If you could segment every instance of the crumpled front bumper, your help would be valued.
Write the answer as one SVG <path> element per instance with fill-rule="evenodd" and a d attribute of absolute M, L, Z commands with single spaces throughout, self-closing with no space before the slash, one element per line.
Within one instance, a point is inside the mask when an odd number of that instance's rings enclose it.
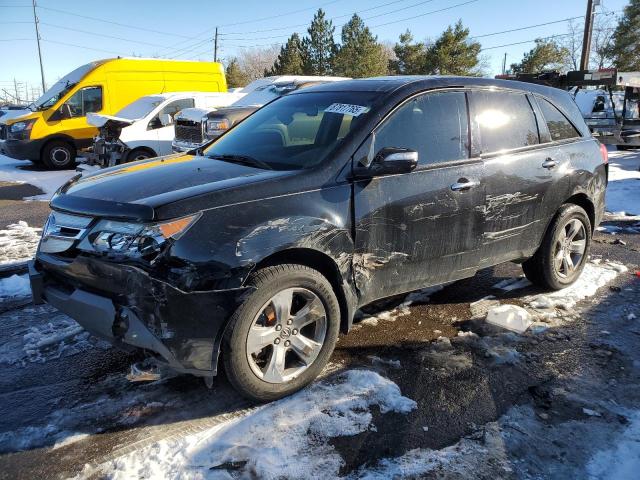
<path fill-rule="evenodd" d="M 90 333 L 126 350 L 140 348 L 153 353 L 160 361 L 181 372 L 204 376 L 211 376 L 217 374 L 217 360 L 224 329 L 230 317 L 250 288 L 187 292 L 177 289 L 165 281 L 154 278 L 138 267 L 111 263 L 97 259 L 79 256 L 72 260 L 62 259 L 50 255 L 39 253 L 35 261 L 29 263 L 29 272 L 34 303 L 48 303 L 75 320 Z"/>

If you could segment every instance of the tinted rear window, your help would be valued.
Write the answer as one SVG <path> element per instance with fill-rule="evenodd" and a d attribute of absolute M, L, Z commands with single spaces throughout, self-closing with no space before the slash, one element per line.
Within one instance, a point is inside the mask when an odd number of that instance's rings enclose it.
<path fill-rule="evenodd" d="M 547 100 L 539 98 L 538 102 L 552 139 L 554 141 L 562 140 L 579 137 L 579 133 L 561 111 L 560 111 L 552 104 Z"/>
<path fill-rule="evenodd" d="M 539 135 L 535 115 L 525 94 L 499 91 L 473 91 L 473 116 L 479 126 L 481 139 L 482 153 L 488 153 L 534 145 L 539 143 Z"/>

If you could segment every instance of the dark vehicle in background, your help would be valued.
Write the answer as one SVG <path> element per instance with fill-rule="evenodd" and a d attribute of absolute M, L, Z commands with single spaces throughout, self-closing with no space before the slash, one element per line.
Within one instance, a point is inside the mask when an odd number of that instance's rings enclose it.
<path fill-rule="evenodd" d="M 284 95 L 300 89 L 324 83 L 349 80 L 345 77 L 333 77 L 284 75 L 267 77 L 256 80 L 238 92 L 247 94 L 230 106 L 213 110 L 206 110 L 194 108 L 184 110 L 178 113 L 175 118 L 175 137 L 172 143 L 173 152 L 187 152 L 204 146 L 217 138 L 236 124 L 266 104 Z"/>
<path fill-rule="evenodd" d="M 156 360 L 179 371 L 203 376 L 210 385 L 221 362 L 231 383 L 246 397 L 263 401 L 280 398 L 309 384 L 327 364 L 340 331 L 349 332 L 357 308 L 381 298 L 472 276 L 479 270 L 508 260 L 521 263 L 528 279 L 548 289 L 562 289 L 578 279 L 588 256 L 593 229 L 602 219 L 607 181 L 607 152 L 592 136 L 571 96 L 558 89 L 509 81 L 460 77 L 386 77 L 330 83 L 294 92 L 258 110 L 201 153 L 135 162 L 69 181 L 52 199 L 52 210 L 30 275 L 35 302 L 45 301 L 77 320 L 85 329 L 125 349 L 143 349 Z"/>

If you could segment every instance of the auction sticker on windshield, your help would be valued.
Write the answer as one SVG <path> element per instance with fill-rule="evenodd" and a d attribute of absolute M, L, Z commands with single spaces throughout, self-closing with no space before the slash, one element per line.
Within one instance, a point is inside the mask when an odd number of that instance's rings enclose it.
<path fill-rule="evenodd" d="M 325 112 L 331 113 L 344 114 L 350 115 L 356 117 L 360 115 L 369 111 L 369 107 L 349 104 L 335 103 L 325 109 Z"/>

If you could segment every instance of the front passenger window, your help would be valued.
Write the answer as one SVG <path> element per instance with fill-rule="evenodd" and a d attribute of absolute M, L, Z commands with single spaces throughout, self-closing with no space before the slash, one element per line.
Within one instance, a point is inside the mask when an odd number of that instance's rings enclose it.
<path fill-rule="evenodd" d="M 432 164 L 455 160 L 465 159 L 469 158 L 469 131 L 465 92 L 435 92 L 421 95 L 410 100 L 393 113 L 376 133 L 375 140 L 375 151 L 377 152 L 386 147 L 404 148 L 417 151 L 420 165 Z"/>
<path fill-rule="evenodd" d="M 102 111 L 102 87 L 96 86 L 92 87 L 86 87 L 79 90 L 67 100 L 63 106 L 69 113 L 68 118 L 84 117 L 88 113 Z"/>

